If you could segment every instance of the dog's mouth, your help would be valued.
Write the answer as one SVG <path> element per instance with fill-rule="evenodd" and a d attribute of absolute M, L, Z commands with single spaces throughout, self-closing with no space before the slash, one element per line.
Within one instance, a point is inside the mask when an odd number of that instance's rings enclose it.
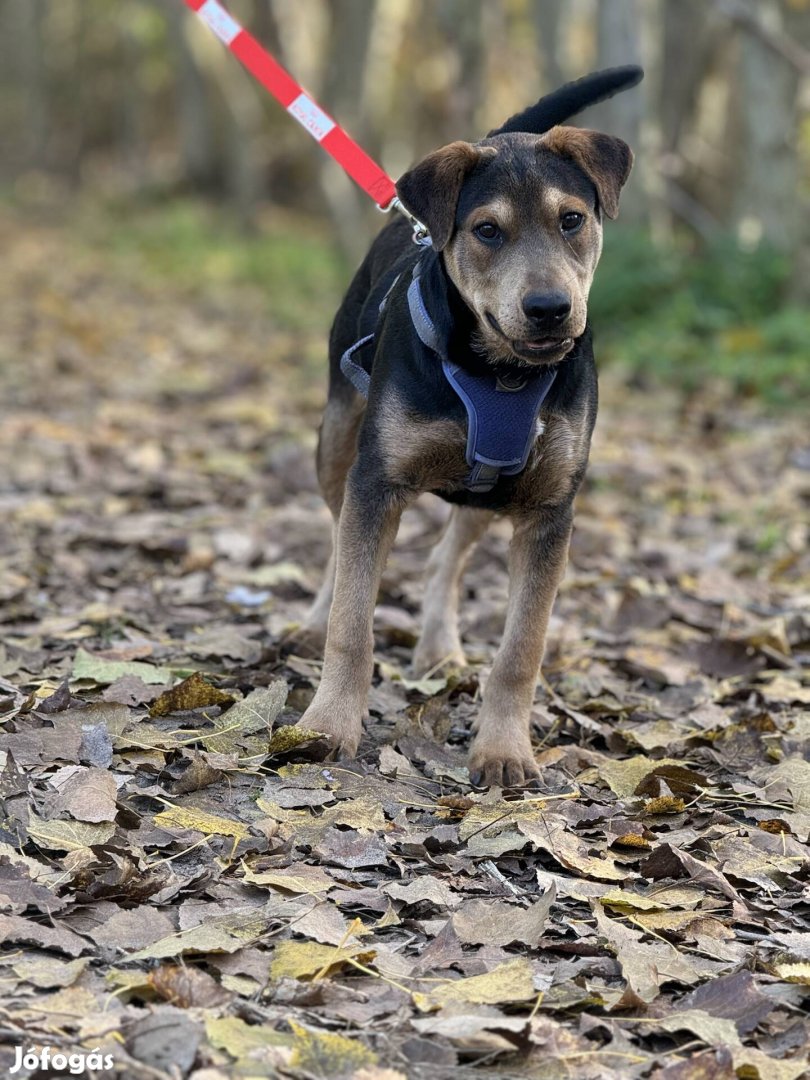
<path fill-rule="evenodd" d="M 509 338 L 503 331 L 492 313 L 486 312 L 486 318 L 489 324 L 502 339 L 506 342 L 514 353 L 522 358 L 536 362 L 540 361 L 559 360 L 573 347 L 574 339 L 570 337 L 547 335 L 540 335 L 520 340 Z"/>

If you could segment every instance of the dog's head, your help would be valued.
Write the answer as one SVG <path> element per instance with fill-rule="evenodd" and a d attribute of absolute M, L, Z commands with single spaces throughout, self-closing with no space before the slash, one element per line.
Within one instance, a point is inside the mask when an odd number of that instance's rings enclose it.
<path fill-rule="evenodd" d="M 429 228 L 434 248 L 443 254 L 446 271 L 475 317 L 477 344 L 486 357 L 498 362 L 555 363 L 562 359 L 585 330 L 588 294 L 602 247 L 602 214 L 616 218 L 620 192 L 629 175 L 634 155 L 619 138 L 571 127 L 555 127 L 542 136 L 518 133 L 497 135 L 475 144 L 457 141 L 429 155 L 401 178 L 396 187 L 405 205 Z"/>

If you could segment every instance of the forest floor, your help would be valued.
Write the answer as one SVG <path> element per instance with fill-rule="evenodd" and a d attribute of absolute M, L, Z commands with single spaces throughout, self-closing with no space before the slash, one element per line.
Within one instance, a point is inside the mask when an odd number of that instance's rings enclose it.
<path fill-rule="evenodd" d="M 279 638 L 311 602 L 328 549 L 330 524 L 313 476 L 313 447 L 325 382 L 323 298 L 292 325 L 272 313 L 266 289 L 155 274 L 121 257 L 112 238 L 81 239 L 71 223 L 4 210 L 0 224 L 0 671 L 0 1062 L 11 1067 L 17 1050 L 113 1054 L 112 1077 L 353 1077 L 363 1080 L 465 1076 L 796 1080 L 808 1070 L 810 718 L 807 510 L 810 462 L 806 417 L 739 401 L 710 379 L 696 394 L 603 372 L 601 413 L 533 716 L 541 792 L 471 790 L 464 762 L 470 721 L 503 625 L 508 527 L 498 524 L 477 550 L 464 581 L 463 628 L 471 666 L 446 678 L 408 681 L 424 562 L 447 514 L 439 499 L 425 498 L 407 514 L 380 593 L 371 720 L 356 763 L 320 764 L 281 729 L 298 718 L 319 679 L 318 662 L 279 656 Z"/>

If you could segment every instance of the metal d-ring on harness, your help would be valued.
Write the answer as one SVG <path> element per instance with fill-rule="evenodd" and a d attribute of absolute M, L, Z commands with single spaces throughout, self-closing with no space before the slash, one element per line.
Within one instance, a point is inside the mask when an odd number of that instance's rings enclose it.
<path fill-rule="evenodd" d="M 388 213 L 391 209 L 395 209 L 400 213 L 408 220 L 412 227 L 413 233 L 412 238 L 413 242 L 419 246 L 431 246 L 431 241 L 428 229 L 424 224 L 409 211 L 396 195 L 385 207 L 378 204 L 378 209 L 384 213 Z"/>
<path fill-rule="evenodd" d="M 495 371 L 476 374 L 451 361 L 447 354 L 447 349 L 425 304 L 420 282 L 426 255 L 422 255 L 414 267 L 407 294 L 409 310 L 414 329 L 424 348 L 441 361 L 444 376 L 465 407 L 467 415 L 467 440 L 465 458 L 470 470 L 463 483 L 467 490 L 478 493 L 490 492 L 501 476 L 516 475 L 524 469 L 533 445 L 540 432 L 538 425 L 539 412 L 556 378 L 556 366 L 499 374 Z M 363 396 L 368 397 L 371 374 L 354 356 L 365 346 L 373 343 L 375 335 L 371 333 L 359 339 L 342 354 L 340 365 L 342 373 Z M 399 274 L 390 285 L 378 308 L 381 316 L 392 291 L 399 279 Z"/>

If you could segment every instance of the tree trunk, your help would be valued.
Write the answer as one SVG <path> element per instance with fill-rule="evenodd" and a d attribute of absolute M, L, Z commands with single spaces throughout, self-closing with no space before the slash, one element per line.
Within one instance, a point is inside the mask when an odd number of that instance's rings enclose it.
<path fill-rule="evenodd" d="M 368 127 L 363 107 L 362 92 L 372 30 L 377 13 L 377 0 L 332 0 L 330 5 L 331 25 L 326 54 L 326 71 L 321 94 L 322 105 L 364 148 L 368 148 Z M 343 251 L 353 262 L 362 255 L 368 240 L 367 196 L 325 154 L 319 173 L 320 185 Z"/>
<path fill-rule="evenodd" d="M 599 68 L 642 62 L 641 32 L 642 11 L 639 0 L 603 0 L 597 6 L 597 59 Z M 589 110 L 582 125 L 623 138 L 637 154 L 641 146 L 642 120 L 645 106 L 643 82 L 640 87 L 621 94 Z M 622 218 L 639 224 L 647 219 L 647 185 L 642 174 L 645 162 L 638 160 L 622 198 Z"/>
<path fill-rule="evenodd" d="M 799 177 L 796 195 L 796 207 L 797 223 L 795 231 L 795 243 L 792 272 L 789 291 L 790 298 L 797 303 L 810 304 L 810 179 L 806 174 Z M 788 36 L 792 41 L 810 43 L 810 3 L 805 3 L 800 7 L 795 4 L 788 4 L 785 14 L 785 29 Z M 797 111 L 801 110 L 799 121 L 800 125 L 807 122 L 809 106 L 805 95 L 803 107 L 799 103 Z M 795 138 L 802 127 L 797 127 Z"/>
<path fill-rule="evenodd" d="M 727 30 L 704 0 L 663 0 L 660 38 L 661 54 L 659 84 L 653 88 L 657 105 L 661 179 L 661 220 L 669 233 L 676 219 L 683 221 L 705 239 L 709 239 L 717 232 L 719 223 L 690 189 L 690 173 L 696 165 L 685 158 L 684 148 L 694 128 L 696 112 L 702 88 L 714 62 L 719 36 Z"/>
<path fill-rule="evenodd" d="M 563 84 L 567 78 L 564 64 L 562 60 L 563 48 L 561 29 L 565 5 L 564 0 L 534 0 L 531 6 L 531 13 L 533 20 L 538 51 L 541 59 L 545 92 L 550 91 Z"/>
<path fill-rule="evenodd" d="M 24 158 L 27 166 L 41 168 L 46 165 L 48 134 L 50 122 L 49 97 L 43 36 L 44 0 L 12 0 L 5 14 L 14 24 L 5 47 L 15 51 L 6 56 L 6 62 L 16 64 L 24 90 L 25 111 L 24 116 L 25 144 Z"/>
<path fill-rule="evenodd" d="M 741 27 L 739 72 L 740 76 L 739 108 L 740 138 L 738 166 L 730 192 L 737 231 L 743 241 L 754 247 L 762 240 L 785 252 L 793 253 L 797 242 L 795 208 L 798 185 L 797 134 L 797 103 L 799 72 L 785 57 L 781 56 L 755 31 Z M 784 32 L 785 3 L 778 0 L 747 0 L 747 6 L 755 19 L 768 19 L 768 25 Z"/>
<path fill-rule="evenodd" d="M 176 94 L 177 122 L 184 179 L 196 187 L 212 187 L 217 175 L 215 144 L 210 112 L 211 108 L 209 93 L 189 43 L 188 35 L 191 28 L 191 21 L 188 10 L 180 4 L 170 1 L 161 5 L 167 19 L 170 46 L 174 54 L 174 65 L 176 72 Z"/>

